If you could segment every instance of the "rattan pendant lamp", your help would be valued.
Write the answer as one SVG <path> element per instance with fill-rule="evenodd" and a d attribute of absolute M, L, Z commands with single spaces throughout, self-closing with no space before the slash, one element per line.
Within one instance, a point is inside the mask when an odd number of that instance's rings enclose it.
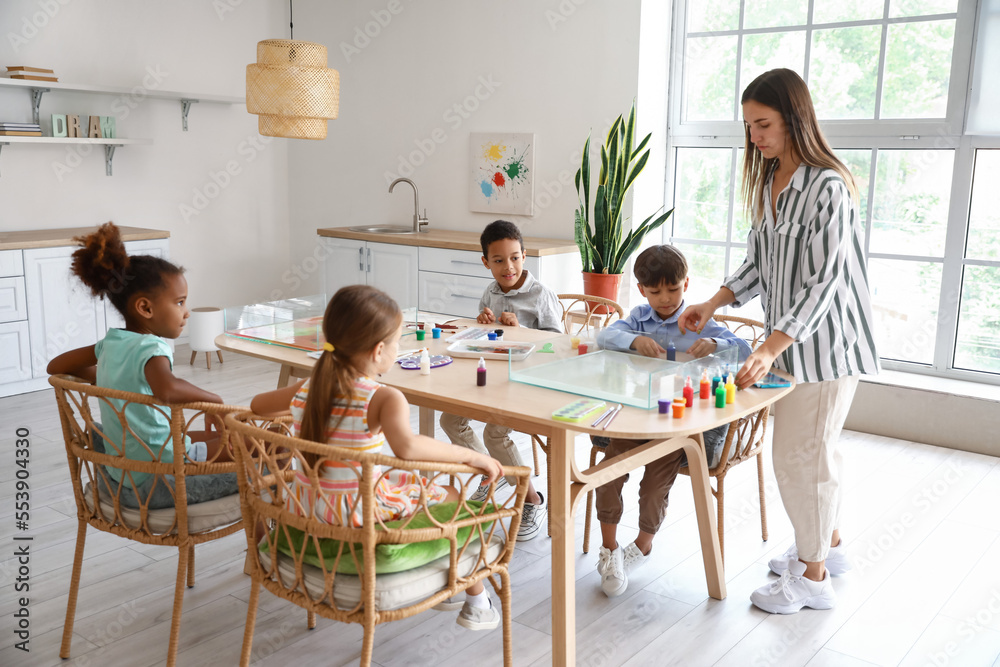
<path fill-rule="evenodd" d="M 290 40 L 275 39 L 260 41 L 257 45 L 257 62 L 247 66 L 246 79 L 246 104 L 248 112 L 258 115 L 259 134 L 266 136 L 307 139 L 325 139 L 327 134 L 327 119 L 337 119 L 339 107 L 339 71 L 327 68 L 327 49 L 322 44 L 293 40 L 290 0 Z"/>

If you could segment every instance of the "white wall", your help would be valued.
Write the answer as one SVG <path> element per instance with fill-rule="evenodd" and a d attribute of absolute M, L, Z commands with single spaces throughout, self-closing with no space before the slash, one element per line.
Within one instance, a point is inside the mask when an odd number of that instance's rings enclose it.
<path fill-rule="evenodd" d="M 535 216 L 503 216 L 518 223 L 526 235 L 571 239 L 576 195 L 572 180 L 589 130 L 599 144 L 615 116 L 627 112 L 637 92 L 639 21 L 639 0 L 624 2 L 569 0 L 516 0 L 494 3 L 467 0 L 331 2 L 301 0 L 295 4 L 296 38 L 323 43 L 329 48 L 329 66 L 341 71 L 340 119 L 329 122 L 329 136 L 324 142 L 295 142 L 289 149 L 290 200 L 293 260 L 303 261 L 315 250 L 315 228 L 378 223 L 411 224 L 413 196 L 405 185 L 389 195 L 386 188 L 394 175 L 405 175 L 414 163 L 412 176 L 433 228 L 477 231 L 498 216 L 468 211 L 469 132 L 535 132 Z M 319 286 L 318 276 L 309 276 L 300 293 Z M 285 275 L 284 285 L 294 284 L 299 278 Z"/>
<path fill-rule="evenodd" d="M 194 104 L 187 133 L 181 130 L 180 102 L 148 99 L 123 100 L 108 96 L 49 92 L 43 96 L 41 121 L 47 131 L 51 113 L 117 115 L 118 136 L 152 138 L 152 146 L 126 146 L 116 150 L 113 177 L 105 176 L 103 149 L 97 149 L 80 159 L 74 146 L 9 145 L 0 153 L 0 231 L 95 225 L 110 220 L 120 224 L 170 230 L 172 259 L 186 267 L 192 305 L 231 305 L 268 295 L 289 263 L 287 139 L 253 145 L 258 137 L 255 118 L 241 105 Z M 165 90 L 244 96 L 246 63 L 254 62 L 256 41 L 287 34 L 286 4 L 280 3 L 186 0 L 153 3 L 122 0 L 4 0 L 0 5 L 0 65 L 27 65 L 54 69 L 61 82 L 129 87 L 147 85 Z M 25 91 L 0 89 L 0 120 L 30 122 L 30 95 Z M 224 171 L 231 160 L 239 171 L 224 187 L 216 189 L 211 176 Z M 182 204 L 198 213 L 184 215 Z M 215 197 L 197 200 L 196 192 Z"/>

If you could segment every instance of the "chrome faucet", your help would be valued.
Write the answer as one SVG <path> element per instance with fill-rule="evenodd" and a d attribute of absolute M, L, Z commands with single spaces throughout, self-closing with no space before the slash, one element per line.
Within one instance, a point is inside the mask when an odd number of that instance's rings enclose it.
<path fill-rule="evenodd" d="M 419 213 L 419 197 L 417 187 L 412 180 L 405 178 L 398 178 L 389 185 L 389 192 L 392 193 L 395 185 L 401 182 L 405 182 L 413 188 L 414 194 L 413 232 L 417 233 L 422 232 L 426 232 L 426 230 L 420 228 L 429 225 L 429 220 L 426 216 L 426 207 L 422 217 Z"/>

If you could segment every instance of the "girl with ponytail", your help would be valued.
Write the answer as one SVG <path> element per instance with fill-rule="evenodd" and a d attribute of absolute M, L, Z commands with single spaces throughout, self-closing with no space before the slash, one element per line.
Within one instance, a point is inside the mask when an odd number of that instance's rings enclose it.
<path fill-rule="evenodd" d="M 387 441 L 394 455 L 400 459 L 465 463 L 480 469 L 491 482 L 503 473 L 499 461 L 468 448 L 446 444 L 411 431 L 409 405 L 400 390 L 379 384 L 374 378 L 390 369 L 395 362 L 402 330 L 402 314 L 394 299 L 372 286 L 356 285 L 341 288 L 330 301 L 323 317 L 324 350 L 308 380 L 256 396 L 251 403 L 254 413 L 271 416 L 290 412 L 293 418 L 293 434 L 304 439 L 377 454 Z M 306 512 L 324 523 L 357 527 L 363 524 L 362 508 L 359 497 L 360 464 L 337 463 L 314 456 L 303 464 L 317 469 L 320 482 L 329 493 L 330 501 L 314 505 L 308 476 L 303 470 L 295 471 L 298 482 L 293 485 L 287 509 Z M 419 510 L 422 491 L 431 504 L 462 499 L 457 489 L 430 483 L 409 471 L 393 470 L 383 476 L 377 469 L 376 516 L 382 521 L 398 520 Z M 467 590 L 467 601 L 441 603 L 440 609 L 462 608 L 457 623 L 471 630 L 494 629 L 500 620 L 500 612 L 493 607 L 481 581 Z"/>
<path fill-rule="evenodd" d="M 175 376 L 172 372 L 173 352 L 166 340 L 180 337 L 189 314 L 187 306 L 187 284 L 181 268 L 164 259 L 146 255 L 128 256 L 117 226 L 109 221 L 92 234 L 73 239 L 82 246 L 72 256 L 72 271 L 96 297 L 108 299 L 125 320 L 125 329 L 109 329 L 104 339 L 95 344 L 63 353 L 50 361 L 46 371 L 51 374 L 71 374 L 103 387 L 149 395 L 165 403 L 207 402 L 223 403 L 220 397 Z M 116 412 L 125 402 L 110 398 L 114 407 L 105 401 L 100 402 L 105 440 L 115 449 L 123 447 L 125 456 L 133 460 L 169 462 L 173 460 L 169 419 L 163 411 L 149 406 L 129 404 L 127 411 L 129 432 L 123 435 L 121 421 Z M 148 499 L 148 508 L 155 509 L 173 506 L 173 477 L 168 475 L 163 479 L 144 473 L 133 473 L 123 482 L 120 469 L 107 467 L 108 476 L 122 485 L 120 496 L 124 504 L 137 508 Z M 237 493 L 236 473 L 187 477 L 188 504 L 198 503 Z M 220 447 L 216 432 L 189 432 L 186 453 L 194 461 L 230 461 L 229 453 Z"/>

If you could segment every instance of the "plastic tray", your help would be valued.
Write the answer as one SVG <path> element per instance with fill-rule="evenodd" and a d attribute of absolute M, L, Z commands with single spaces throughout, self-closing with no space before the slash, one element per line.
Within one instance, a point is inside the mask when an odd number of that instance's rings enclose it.
<path fill-rule="evenodd" d="M 534 343 L 509 341 L 469 340 L 460 340 L 452 343 L 447 349 L 450 354 L 455 357 L 495 359 L 517 361 L 521 361 L 525 359 L 534 351 L 535 347 Z"/>

